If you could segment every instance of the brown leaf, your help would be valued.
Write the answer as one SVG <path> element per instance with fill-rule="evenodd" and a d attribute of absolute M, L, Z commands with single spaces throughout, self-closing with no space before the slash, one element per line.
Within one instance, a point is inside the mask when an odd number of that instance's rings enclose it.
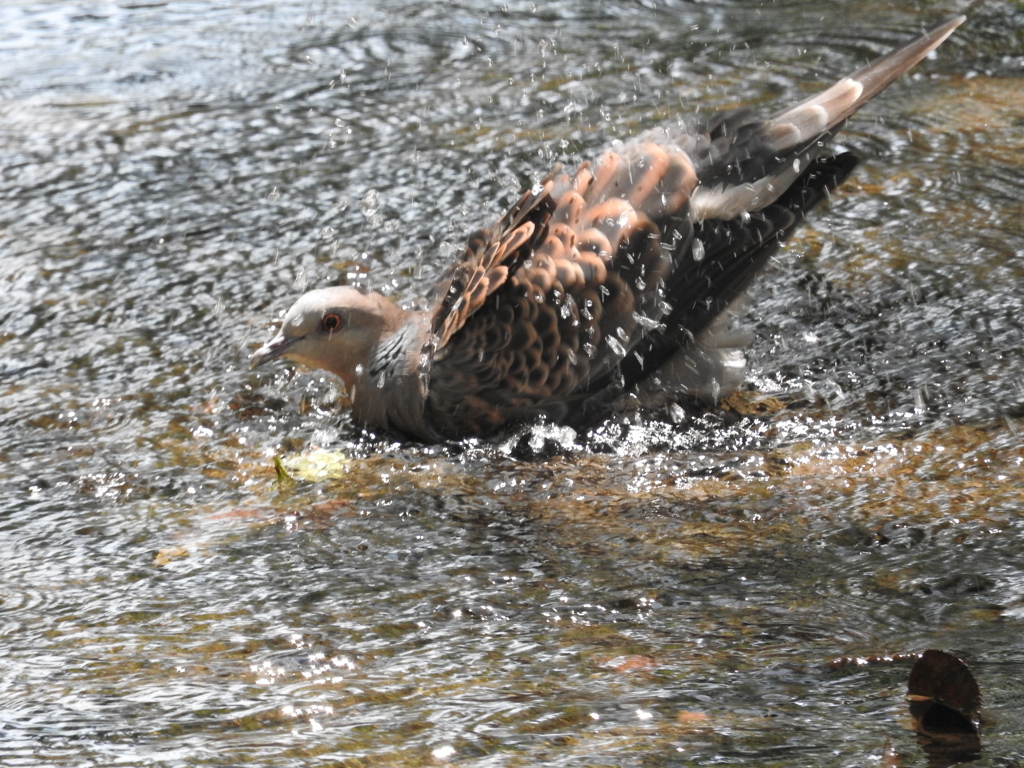
<path fill-rule="evenodd" d="M 972 673 L 962 660 L 944 651 L 929 649 L 923 653 L 910 672 L 907 697 L 910 702 L 910 710 L 915 730 L 926 735 L 959 734 L 978 735 L 978 714 L 981 703 L 980 689 Z"/>

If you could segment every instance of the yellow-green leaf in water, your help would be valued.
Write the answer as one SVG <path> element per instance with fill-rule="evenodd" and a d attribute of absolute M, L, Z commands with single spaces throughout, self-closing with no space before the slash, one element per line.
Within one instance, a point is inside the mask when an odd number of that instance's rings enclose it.
<path fill-rule="evenodd" d="M 275 457 L 275 465 L 279 483 L 293 482 L 297 480 L 312 482 L 340 478 L 347 474 L 350 461 L 342 452 L 321 449 L 282 458 Z"/>

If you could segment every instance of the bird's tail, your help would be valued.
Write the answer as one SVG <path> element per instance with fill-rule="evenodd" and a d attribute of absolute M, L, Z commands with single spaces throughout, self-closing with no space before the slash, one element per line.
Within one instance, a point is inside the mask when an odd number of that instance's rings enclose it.
<path fill-rule="evenodd" d="M 700 183 L 690 199 L 690 215 L 695 222 L 710 219 L 726 220 L 761 209 L 773 203 L 804 171 L 810 162 L 821 154 L 824 141 L 839 131 L 848 117 L 942 43 L 966 18 L 959 16 L 878 59 L 823 91 L 764 120 L 757 120 L 747 108 L 719 114 L 706 127 L 706 145 L 692 153 Z"/>
<path fill-rule="evenodd" d="M 836 83 L 828 89 L 778 113 L 770 118 L 769 123 L 798 131 L 790 137 L 795 145 L 812 139 L 826 131 L 833 131 L 862 106 L 918 63 L 941 44 L 965 21 L 966 17 L 961 15 L 950 20 L 901 47 L 879 58 Z"/>

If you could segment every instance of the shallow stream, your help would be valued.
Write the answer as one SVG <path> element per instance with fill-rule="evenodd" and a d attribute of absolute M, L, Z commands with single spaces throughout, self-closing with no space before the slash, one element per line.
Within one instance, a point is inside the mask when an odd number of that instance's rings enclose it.
<path fill-rule="evenodd" d="M 944 764 L 907 727 L 907 661 L 855 661 L 940 648 L 964 657 L 976 675 L 986 702 L 979 766 L 1024 766 L 1024 10 L 1018 2 L 598 2 L 277 0 L 273 2 L 9 2 L 0 9 L 0 758 L 2 766 L 839 766 Z M 843 134 L 863 165 L 757 283 L 746 319 L 756 332 L 746 392 L 729 408 L 675 420 L 655 414 L 611 422 L 586 435 L 534 424 L 494 439 L 427 447 L 363 433 L 351 423 L 335 381 L 285 366 L 250 373 L 246 358 L 303 288 L 343 280 L 415 303 L 472 229 L 489 222 L 556 161 L 573 162 L 656 122 L 746 103 L 773 111 L 846 74 L 926 26 L 963 11 L 970 19 L 936 54 L 864 109 Z"/>

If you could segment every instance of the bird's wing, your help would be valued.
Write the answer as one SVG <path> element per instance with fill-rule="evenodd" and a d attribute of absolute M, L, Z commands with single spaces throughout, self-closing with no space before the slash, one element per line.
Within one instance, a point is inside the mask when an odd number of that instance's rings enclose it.
<path fill-rule="evenodd" d="M 620 151 L 606 151 L 595 164 L 583 163 L 571 177 L 560 166 L 520 199 L 494 227 L 472 234 L 461 257 L 448 267 L 431 294 L 434 329 L 439 347 L 443 347 L 513 274 L 518 285 L 530 284 L 545 294 L 556 281 L 570 292 L 587 286 L 595 288 L 608 280 L 608 271 L 630 271 L 616 258 L 621 246 L 639 233 L 658 234 L 657 224 L 684 208 L 698 180 L 686 154 L 653 141 L 632 142 Z M 632 271 L 644 272 L 638 264 Z"/>
<path fill-rule="evenodd" d="M 551 175 L 525 194 L 492 228 L 479 230 L 472 234 L 462 255 L 447 268 L 430 295 L 432 319 L 432 330 L 437 345 L 442 348 L 448 341 L 505 281 L 540 244 L 553 209 L 551 193 L 554 177 L 561 171 L 557 168 Z"/>
<path fill-rule="evenodd" d="M 441 284 L 487 286 L 461 292 L 442 321 L 450 322 L 435 355 L 428 399 L 435 423 L 464 425 L 469 432 L 486 432 L 509 419 L 545 411 L 568 407 L 568 398 L 586 388 L 588 381 L 610 374 L 644 334 L 657 330 L 668 309 L 663 288 L 674 270 L 674 254 L 689 247 L 693 226 L 687 214 L 688 200 L 698 182 L 691 163 L 683 151 L 651 141 L 637 141 L 603 154 L 594 164 L 583 163 L 572 176 L 560 169 L 523 200 L 530 213 L 523 219 L 513 210 L 499 230 L 501 237 L 472 241 L 468 254 L 502 253 L 501 261 L 473 256 L 460 264 L 485 264 Z M 457 312 L 459 323 L 449 321 Z"/>

